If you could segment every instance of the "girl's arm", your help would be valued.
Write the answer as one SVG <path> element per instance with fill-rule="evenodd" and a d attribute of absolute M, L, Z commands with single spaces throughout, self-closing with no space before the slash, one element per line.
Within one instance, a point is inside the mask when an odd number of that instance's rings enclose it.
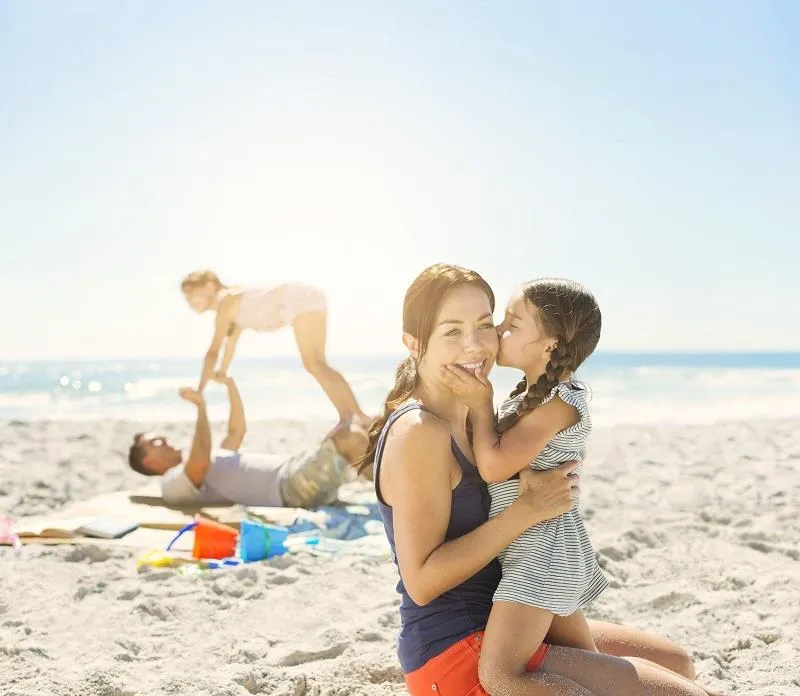
<path fill-rule="evenodd" d="M 538 456 L 550 440 L 559 432 L 577 422 L 575 409 L 556 398 L 530 412 L 523 417 L 500 437 L 497 433 L 493 407 L 485 405 L 469 410 L 473 431 L 473 450 L 481 477 L 488 483 L 505 481 L 526 468 L 534 458 Z"/>
<path fill-rule="evenodd" d="M 226 376 L 230 364 L 234 356 L 238 341 L 241 335 L 242 330 L 239 326 L 234 324 L 229 331 L 229 334 L 225 343 L 225 348 L 222 361 L 219 372 L 221 373 L 221 376 Z"/>
<path fill-rule="evenodd" d="M 404 416 L 394 425 L 389 435 L 380 467 L 380 488 L 384 498 L 393 509 L 394 530 L 399 570 L 406 588 L 415 603 L 424 605 L 466 580 L 488 564 L 528 527 L 569 511 L 577 490 L 574 478 L 567 478 L 577 462 L 546 472 L 535 472 L 536 485 L 498 515 L 464 536 L 445 542 L 451 509 L 453 461 L 449 429 L 432 415 L 423 414 L 415 417 Z"/>
<path fill-rule="evenodd" d="M 197 390 L 201 394 L 208 382 L 213 376 L 222 344 L 229 332 L 232 322 L 230 297 L 226 297 L 220 303 L 217 312 L 214 335 L 210 346 L 206 353 L 204 361 L 200 380 Z"/>
<path fill-rule="evenodd" d="M 493 389 L 486 376 L 479 372 L 469 373 L 456 366 L 448 366 L 440 371 L 440 378 L 469 408 L 473 439 L 472 445 L 477 467 L 484 481 L 491 483 L 505 481 L 526 468 L 535 457 L 539 455 L 545 446 L 554 435 L 577 422 L 579 416 L 575 408 L 556 398 L 525 415 L 501 437 L 497 434 L 493 400 Z"/>

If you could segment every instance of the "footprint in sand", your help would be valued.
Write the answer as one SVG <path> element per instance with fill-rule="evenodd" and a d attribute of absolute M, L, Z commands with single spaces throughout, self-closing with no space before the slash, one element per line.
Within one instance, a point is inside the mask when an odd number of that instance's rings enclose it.
<path fill-rule="evenodd" d="M 93 545 L 87 546 L 80 546 L 73 549 L 63 558 L 68 562 L 77 562 L 88 561 L 92 563 L 104 562 L 110 559 L 111 555 L 110 551 Z"/>
<path fill-rule="evenodd" d="M 79 601 L 91 594 L 102 594 L 107 586 L 105 582 L 99 582 L 94 585 L 83 585 L 79 586 L 74 595 L 75 600 Z"/>
<path fill-rule="evenodd" d="M 659 596 L 648 602 L 646 606 L 659 610 L 670 609 L 674 610 L 688 607 L 694 605 L 701 604 L 701 601 L 694 595 L 690 593 L 669 592 L 669 593 Z"/>
<path fill-rule="evenodd" d="M 288 667 L 295 666 L 311 662 L 336 658 L 343 654 L 348 648 L 348 644 L 343 642 L 335 644 L 323 649 L 317 650 L 294 650 L 273 662 L 274 665 Z"/>
<path fill-rule="evenodd" d="M 378 622 L 380 626 L 388 628 L 389 627 L 399 627 L 399 613 L 394 611 L 384 613 L 378 618 Z"/>
<path fill-rule="evenodd" d="M 404 683 L 405 679 L 403 672 L 401 671 L 399 667 L 392 666 L 392 667 L 372 669 L 368 674 L 369 682 L 376 684 L 392 683 L 397 684 Z"/>
<path fill-rule="evenodd" d="M 762 541 L 758 539 L 748 538 L 749 535 L 743 535 L 740 539 L 744 546 L 766 554 L 772 553 L 776 553 L 784 555 L 794 560 L 800 560 L 800 550 L 787 547 L 782 547 Z"/>
<path fill-rule="evenodd" d="M 272 696 L 305 696 L 309 690 L 305 675 L 276 675 L 248 673 L 233 680 L 251 694 L 268 694 Z"/>
<path fill-rule="evenodd" d="M 141 594 L 141 589 L 137 588 L 131 588 L 133 589 L 126 590 L 122 592 L 118 595 L 118 600 L 125 601 L 130 601 L 134 599 Z"/>
<path fill-rule="evenodd" d="M 170 620 L 174 618 L 174 613 L 172 609 L 166 605 L 162 605 L 151 599 L 137 605 L 136 610 L 142 614 L 166 621 Z"/>
<path fill-rule="evenodd" d="M 114 656 L 117 661 L 131 662 L 137 659 L 141 650 L 141 646 L 132 640 L 124 639 L 119 639 L 114 642 L 123 650 Z"/>

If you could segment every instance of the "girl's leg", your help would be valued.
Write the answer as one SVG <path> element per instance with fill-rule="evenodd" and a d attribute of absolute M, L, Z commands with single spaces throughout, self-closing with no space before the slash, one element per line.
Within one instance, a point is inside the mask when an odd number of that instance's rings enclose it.
<path fill-rule="evenodd" d="M 588 623 L 582 611 L 579 610 L 568 616 L 554 616 L 545 641 L 551 644 L 577 648 L 593 652 L 598 652 Z"/>
<path fill-rule="evenodd" d="M 318 382 L 337 410 L 341 421 L 347 421 L 354 417 L 365 422 L 369 420 L 361 410 L 349 385 L 340 373 L 327 364 L 325 353 L 327 313 L 322 311 L 314 311 L 298 315 L 292 324 L 299 351 L 305 368 Z"/>
<path fill-rule="evenodd" d="M 666 639 L 634 628 L 606 622 L 588 621 L 589 628 L 598 650 L 603 653 L 616 656 L 641 658 L 663 666 L 691 680 L 695 679 L 695 670 L 691 659 L 686 651 L 676 644 Z"/>
<path fill-rule="evenodd" d="M 643 660 L 628 660 L 599 653 L 552 645 L 539 671 L 535 673 L 525 673 L 525 665 L 541 643 L 551 621 L 551 615 L 544 610 L 508 602 L 498 602 L 494 604 L 483 640 L 479 665 L 479 677 L 484 689 L 495 696 L 529 696 L 546 693 L 570 696 L 569 687 L 556 687 L 551 680 L 557 675 L 577 685 L 573 693 L 589 693 L 601 696 L 707 696 L 702 689 L 688 680 L 663 668 Z"/>
<path fill-rule="evenodd" d="M 507 601 L 494 601 L 482 641 L 479 663 L 479 677 L 481 685 L 490 694 L 501 696 L 514 696 L 533 693 L 533 684 L 527 674 L 526 666 L 528 662 L 541 645 L 550 627 L 553 615 L 540 608 Z"/>

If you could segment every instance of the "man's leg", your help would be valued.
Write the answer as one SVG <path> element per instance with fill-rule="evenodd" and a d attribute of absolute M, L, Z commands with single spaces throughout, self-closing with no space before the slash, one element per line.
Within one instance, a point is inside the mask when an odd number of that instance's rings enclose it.
<path fill-rule="evenodd" d="M 342 424 L 336 427 L 322 442 L 318 448 L 288 462 L 283 473 L 283 479 L 281 483 L 281 493 L 285 506 L 292 507 L 310 508 L 329 504 L 335 501 L 339 487 L 350 479 L 353 460 L 366 450 L 367 438 L 364 429 L 355 424 L 346 425 Z"/>

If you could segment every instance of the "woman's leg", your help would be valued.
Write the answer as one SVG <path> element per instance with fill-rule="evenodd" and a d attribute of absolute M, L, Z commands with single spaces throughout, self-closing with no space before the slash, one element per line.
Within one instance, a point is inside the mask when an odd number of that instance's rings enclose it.
<path fill-rule="evenodd" d="M 602 653 L 622 657 L 638 657 L 663 666 L 691 680 L 696 676 L 692 660 L 684 649 L 669 640 L 634 628 L 611 623 L 590 620 L 588 624 L 597 649 Z"/>
<path fill-rule="evenodd" d="M 369 420 L 361 410 L 349 385 L 340 373 L 328 365 L 325 354 L 327 313 L 322 311 L 314 311 L 301 314 L 294 319 L 293 326 L 295 337 L 304 367 L 318 382 L 337 410 L 341 421 L 347 421 L 354 417 L 365 422 Z"/>
<path fill-rule="evenodd" d="M 598 653 L 594 653 L 552 645 L 541 667 L 541 672 L 561 675 L 592 691 L 597 696 L 618 696 L 622 694 L 629 696 L 707 696 L 707 692 L 689 680 L 653 663 L 638 659 L 626 659 Z"/>
<path fill-rule="evenodd" d="M 527 673 L 525 668 L 528 661 L 541 644 L 552 622 L 552 615 L 544 610 L 511 602 L 497 601 L 493 606 L 484 636 L 479 663 L 479 677 L 484 690 L 497 696 L 524 696 L 541 693 L 542 681 L 548 675 L 560 675 L 598 696 L 705 696 L 705 692 L 691 681 L 659 666 L 638 659 L 630 660 L 574 648 L 551 646 L 538 673 Z"/>

